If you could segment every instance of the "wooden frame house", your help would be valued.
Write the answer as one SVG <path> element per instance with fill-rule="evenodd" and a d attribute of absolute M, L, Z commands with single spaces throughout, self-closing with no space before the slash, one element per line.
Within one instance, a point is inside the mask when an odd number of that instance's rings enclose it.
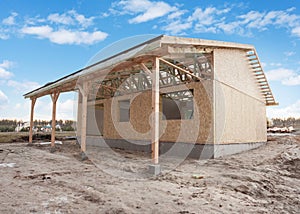
<path fill-rule="evenodd" d="M 235 153 L 257 147 L 267 141 L 266 128 L 266 106 L 277 104 L 267 81 L 255 49 L 252 45 L 188 38 L 175 37 L 162 35 L 103 60 L 30 92 L 23 96 L 32 100 L 30 121 L 31 125 L 29 142 L 32 142 L 32 132 L 35 102 L 39 97 L 50 95 L 53 101 L 52 126 L 55 126 L 56 112 L 56 103 L 60 93 L 71 91 L 78 91 L 78 117 L 77 124 L 78 138 L 84 153 L 88 144 L 107 146 L 152 152 L 153 163 L 158 164 L 160 154 L 169 153 L 173 155 L 183 155 L 198 158 L 212 158 Z M 52 131 L 51 146 L 54 147 L 55 133 L 54 127 Z"/>

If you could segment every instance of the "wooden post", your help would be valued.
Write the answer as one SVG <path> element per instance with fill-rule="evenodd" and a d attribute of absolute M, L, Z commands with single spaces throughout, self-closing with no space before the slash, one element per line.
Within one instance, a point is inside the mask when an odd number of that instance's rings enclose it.
<path fill-rule="evenodd" d="M 79 86 L 80 91 L 82 95 L 82 99 L 81 114 L 81 148 L 82 152 L 86 153 L 86 136 L 87 118 L 87 104 L 88 98 L 89 84 L 88 82 L 84 82 L 82 87 Z"/>
<path fill-rule="evenodd" d="M 82 105 L 82 95 L 80 91 L 78 93 L 78 97 L 77 112 L 77 119 L 76 130 L 76 134 L 78 138 L 81 137 L 81 119 L 82 113 L 81 115 L 82 109 L 81 111 Z"/>
<path fill-rule="evenodd" d="M 52 104 L 53 104 L 52 111 L 52 125 L 51 142 L 51 147 L 53 148 L 55 145 L 55 134 L 56 118 L 56 104 L 59 96 L 59 92 L 53 92 L 55 93 L 51 94 Z"/>
<path fill-rule="evenodd" d="M 158 164 L 159 160 L 159 58 L 155 58 L 155 61 L 153 66 L 152 77 L 152 116 L 153 114 L 152 121 L 151 139 L 152 153 L 152 161 L 154 164 Z"/>
<path fill-rule="evenodd" d="M 30 124 L 29 139 L 29 143 L 32 143 L 33 137 L 33 127 L 34 123 L 33 125 L 34 111 L 34 107 L 36 102 L 36 98 L 31 98 L 31 107 L 30 120 Z"/>

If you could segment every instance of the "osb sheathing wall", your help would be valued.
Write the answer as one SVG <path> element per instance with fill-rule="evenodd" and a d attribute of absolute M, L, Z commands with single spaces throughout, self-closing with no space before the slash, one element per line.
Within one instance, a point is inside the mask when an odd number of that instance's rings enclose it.
<path fill-rule="evenodd" d="M 151 126 L 150 128 L 151 121 L 150 116 L 152 112 L 151 106 L 152 104 L 152 99 L 151 90 L 143 92 L 131 94 L 112 98 L 104 101 L 104 138 L 111 139 L 117 139 L 138 140 L 151 141 Z M 160 114 L 160 141 L 176 142 L 207 143 L 213 143 L 213 123 L 212 98 L 213 94 L 212 89 L 212 80 L 206 80 L 206 81 L 190 83 L 186 85 L 176 86 L 160 89 L 161 93 L 164 93 L 189 89 L 194 89 L 194 109 L 195 111 L 193 119 L 187 120 L 163 120 Z M 130 122 L 119 122 L 119 100 L 126 100 L 129 99 L 131 103 L 130 108 Z M 159 109 L 163 109 L 161 105 Z"/>
<path fill-rule="evenodd" d="M 247 60 L 245 51 L 233 49 L 214 49 L 215 95 L 215 143 L 223 144 L 230 143 L 264 142 L 267 140 L 266 131 L 266 119 L 265 104 Z"/>
<path fill-rule="evenodd" d="M 103 109 L 98 107 L 99 106 L 88 106 L 87 119 L 87 135 L 91 135 L 94 136 L 98 135 L 102 135 L 103 129 Z M 96 117 L 96 121 L 95 119 Z"/>

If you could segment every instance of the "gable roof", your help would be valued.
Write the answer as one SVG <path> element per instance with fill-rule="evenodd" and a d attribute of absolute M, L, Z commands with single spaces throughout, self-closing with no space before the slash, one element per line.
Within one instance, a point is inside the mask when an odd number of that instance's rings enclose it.
<path fill-rule="evenodd" d="M 246 44 L 209 40 L 190 38 L 186 38 L 162 35 L 159 36 L 144 42 L 107 58 L 86 67 L 52 82 L 47 83 L 43 86 L 23 95 L 26 98 L 40 97 L 52 93 L 55 91 L 64 92 L 75 90 L 76 83 L 79 78 L 87 77 L 96 72 L 101 73 L 102 71 L 111 69 L 118 65 L 131 59 L 139 57 L 156 56 L 160 57 L 168 53 L 174 49 L 187 48 L 191 50 L 196 50 L 200 48 L 203 50 L 208 49 L 222 48 L 241 49 L 248 53 L 249 62 L 255 54 L 257 61 L 253 60 L 256 64 L 249 64 L 253 67 L 255 75 L 257 74 L 258 86 L 262 92 L 264 97 L 265 95 L 266 105 L 276 105 L 276 103 L 266 78 L 263 71 L 255 50 L 254 46 Z M 182 49 L 183 52 L 186 49 Z M 263 79 L 263 82 L 260 80 Z"/>

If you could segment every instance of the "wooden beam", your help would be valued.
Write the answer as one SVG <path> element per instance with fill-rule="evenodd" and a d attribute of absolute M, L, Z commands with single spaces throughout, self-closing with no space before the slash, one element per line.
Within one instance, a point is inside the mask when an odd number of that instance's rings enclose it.
<path fill-rule="evenodd" d="M 84 82 L 81 88 L 79 86 L 82 97 L 81 115 L 81 151 L 85 153 L 86 151 L 86 136 L 87 118 L 87 104 L 88 98 L 89 86 L 89 82 Z"/>
<path fill-rule="evenodd" d="M 102 87 L 110 89 L 116 91 L 118 89 L 114 87 L 101 84 L 99 87 L 99 88 Z"/>
<path fill-rule="evenodd" d="M 34 107 L 36 102 L 36 98 L 31 98 L 31 107 L 30 120 L 30 124 L 29 139 L 29 143 L 32 143 L 33 137 L 33 127 L 34 123 L 33 125 L 34 111 Z"/>
<path fill-rule="evenodd" d="M 64 92 L 72 91 L 76 90 L 75 88 L 76 84 L 76 80 L 72 80 L 71 82 L 68 82 L 62 85 L 58 86 L 56 86 L 45 91 L 41 93 L 39 93 L 33 96 L 33 97 L 38 98 L 43 96 L 50 95 L 55 92 L 58 91 L 61 93 Z M 24 98 L 30 98 L 28 97 L 32 98 L 29 96 Z"/>
<path fill-rule="evenodd" d="M 152 73 L 147 67 L 144 63 L 140 63 L 140 65 L 143 71 L 149 75 L 152 75 Z"/>
<path fill-rule="evenodd" d="M 155 165 L 159 163 L 159 58 L 155 58 L 152 74 L 152 120 L 151 133 L 152 161 Z"/>
<path fill-rule="evenodd" d="M 78 93 L 77 109 L 77 116 L 76 131 L 77 138 L 78 140 L 81 136 L 81 131 L 80 133 L 81 127 L 81 110 L 82 104 L 81 106 L 82 100 L 82 95 L 80 91 L 81 90 L 77 91 Z"/>
<path fill-rule="evenodd" d="M 51 147 L 53 148 L 55 145 L 55 134 L 56 118 L 56 105 L 60 92 L 57 91 L 52 94 L 51 93 L 52 105 L 53 103 L 52 110 L 52 125 L 51 142 Z"/>
<path fill-rule="evenodd" d="M 182 68 L 173 64 L 166 60 L 161 58 L 159 58 L 159 60 L 168 65 L 174 68 L 187 74 L 195 78 L 200 80 L 202 78 L 198 77 L 189 71 Z"/>

